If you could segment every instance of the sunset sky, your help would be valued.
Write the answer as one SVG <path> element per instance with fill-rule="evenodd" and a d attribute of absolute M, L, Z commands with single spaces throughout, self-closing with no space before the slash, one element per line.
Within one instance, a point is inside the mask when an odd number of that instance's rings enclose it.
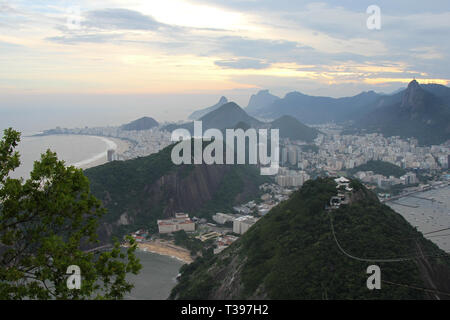
<path fill-rule="evenodd" d="M 177 0 L 131 1 L 115 0 L 83 1 L 0 1 L 0 95 L 23 94 L 211 94 L 254 93 L 261 89 L 268 89 L 279 95 L 295 90 L 314 95 L 343 96 L 356 94 L 364 90 L 390 92 L 403 86 L 415 76 L 420 82 L 434 82 L 448 85 L 450 81 L 450 66 L 449 62 L 450 0 L 419 1 L 334 1 L 320 2 L 277 0 Z M 367 16 L 366 9 L 371 3 L 381 7 L 381 30 L 369 30 L 366 25 Z"/>

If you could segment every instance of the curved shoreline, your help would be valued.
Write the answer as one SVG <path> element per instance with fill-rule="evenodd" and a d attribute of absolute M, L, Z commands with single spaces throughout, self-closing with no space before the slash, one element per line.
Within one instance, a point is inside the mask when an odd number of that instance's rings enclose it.
<path fill-rule="evenodd" d="M 137 243 L 137 247 L 140 251 L 145 252 L 150 252 L 156 254 L 173 258 L 178 260 L 186 264 L 189 264 L 193 262 L 192 258 L 189 251 L 185 248 L 179 247 L 169 243 L 164 243 L 157 241 L 153 241 L 151 242 Z M 126 247 L 126 245 L 123 246 Z"/>
<path fill-rule="evenodd" d="M 110 148 L 116 151 L 116 153 L 121 154 L 128 150 L 130 147 L 130 143 L 123 139 L 112 137 L 108 137 L 88 135 L 83 136 L 90 137 L 94 137 L 101 140 L 106 143 L 107 147 L 106 150 L 91 157 L 87 159 L 79 161 L 71 165 L 84 170 L 90 168 L 101 165 L 107 163 L 107 152 Z"/>
<path fill-rule="evenodd" d="M 102 159 L 107 157 L 107 151 L 111 149 L 117 151 L 118 147 L 116 143 L 115 142 L 104 137 L 98 136 L 88 136 L 90 137 L 94 137 L 99 139 L 106 143 L 107 147 L 107 149 L 103 152 L 99 153 L 89 158 L 70 165 L 80 168 L 88 166 Z"/>

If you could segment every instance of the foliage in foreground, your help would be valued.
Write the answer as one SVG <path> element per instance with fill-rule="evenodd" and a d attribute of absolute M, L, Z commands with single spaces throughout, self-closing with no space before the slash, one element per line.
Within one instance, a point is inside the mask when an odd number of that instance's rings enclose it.
<path fill-rule="evenodd" d="M 89 182 L 80 169 L 65 166 L 64 162 L 58 160 L 56 154 L 49 150 L 35 163 L 29 179 L 12 179 L 8 175 L 20 165 L 19 154 L 14 150 L 20 140 L 20 133 L 8 128 L 0 142 L 0 299 L 120 299 L 134 287 L 126 281 L 127 273 L 137 274 L 141 267 L 134 254 L 136 247 L 134 243 L 124 252 L 117 241 L 112 250 L 105 252 L 89 252 L 84 249 L 95 246 L 97 239 L 98 220 L 106 213 L 100 202 L 90 193 Z M 67 281 L 68 277 L 67 268 L 74 265 L 81 269 L 81 289 L 68 290 Z"/>

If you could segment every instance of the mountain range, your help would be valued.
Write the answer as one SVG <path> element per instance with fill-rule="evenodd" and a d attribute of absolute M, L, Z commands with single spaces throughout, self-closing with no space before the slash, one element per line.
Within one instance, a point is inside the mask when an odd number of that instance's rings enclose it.
<path fill-rule="evenodd" d="M 357 121 L 355 126 L 368 132 L 379 132 L 386 136 L 399 136 L 403 138 L 412 137 L 417 138 L 420 144 L 428 145 L 443 143 L 450 139 L 450 88 L 442 86 L 436 85 L 421 86 L 416 80 L 411 81 L 406 89 L 392 96 L 379 99 L 367 114 Z"/>
<path fill-rule="evenodd" d="M 290 92 L 283 98 L 276 99 L 265 91 L 261 91 L 252 99 L 250 99 L 249 105 L 246 110 L 253 116 L 266 119 L 274 119 L 284 115 L 290 115 L 307 124 L 316 124 L 330 122 L 340 122 L 354 119 L 363 114 L 366 106 L 376 101 L 381 96 L 373 91 L 364 92 L 352 97 L 337 98 L 313 96 L 308 95 L 298 92 Z M 256 104 L 257 100 L 259 103 L 259 108 Z"/>
<path fill-rule="evenodd" d="M 302 140 L 307 142 L 311 142 L 316 138 L 319 133 L 319 131 L 303 124 L 293 117 L 289 116 L 283 116 L 271 122 L 262 122 L 251 116 L 243 109 L 234 102 L 229 102 L 208 113 L 199 119 L 202 123 L 203 130 L 211 129 L 213 128 L 221 130 L 240 128 L 245 129 L 251 128 L 260 129 L 280 129 L 280 138 L 288 138 L 294 140 Z M 172 132 L 174 130 L 179 128 L 186 129 L 192 133 L 193 133 L 194 125 L 192 121 L 181 125 L 172 124 L 164 126 L 162 129 Z"/>
<path fill-rule="evenodd" d="M 328 178 L 309 180 L 286 201 L 274 208 L 228 248 L 216 255 L 199 259 L 193 263 L 182 267 L 179 282 L 172 292 L 170 298 L 194 300 L 199 299 L 265 299 L 310 300 L 329 299 L 336 300 L 359 299 L 449 299 L 444 292 L 450 292 L 450 268 L 449 255 L 425 238 L 400 215 L 387 206 L 380 203 L 376 195 L 355 180 L 350 183 L 354 190 L 349 199 L 349 204 L 344 204 L 334 210 L 327 210 L 326 205 L 337 192 L 335 180 Z M 366 284 L 368 279 L 367 267 L 375 265 L 381 268 L 381 290 L 369 290 Z M 444 293 L 430 293 L 427 288 Z"/>
<path fill-rule="evenodd" d="M 252 117 L 267 119 L 274 119 L 284 115 L 288 115 L 294 117 L 300 121 L 309 124 L 330 122 L 345 123 L 347 127 L 368 132 L 379 132 L 387 136 L 397 135 L 404 138 L 413 137 L 417 138 L 421 144 L 440 144 L 450 139 L 450 119 L 449 115 L 450 105 L 450 88 L 439 84 L 419 84 L 415 79 L 405 88 L 401 89 L 390 95 L 377 93 L 373 91 L 364 92 L 351 97 L 336 98 L 312 96 L 297 92 L 288 93 L 284 98 L 279 98 L 271 94 L 266 90 L 261 91 L 251 97 L 246 110 Z M 349 127 L 349 123 L 355 125 Z"/>

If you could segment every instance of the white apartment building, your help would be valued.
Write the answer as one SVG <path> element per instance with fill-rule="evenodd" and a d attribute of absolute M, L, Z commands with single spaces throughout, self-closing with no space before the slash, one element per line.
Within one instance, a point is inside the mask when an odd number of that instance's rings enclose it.
<path fill-rule="evenodd" d="M 258 221 L 258 218 L 257 218 L 250 216 L 243 216 L 233 220 L 233 232 L 237 234 L 243 234 L 254 224 Z"/>
<path fill-rule="evenodd" d="M 236 218 L 232 215 L 223 213 L 216 213 L 212 218 L 215 222 L 222 225 L 229 221 L 232 221 Z"/>
<path fill-rule="evenodd" d="M 178 231 L 183 230 L 187 232 L 191 231 L 195 231 L 195 223 L 190 219 L 188 214 L 182 213 L 176 213 L 174 218 L 163 220 L 159 220 L 157 221 L 159 232 L 160 233 L 164 234 L 165 233 L 172 233 Z"/>

